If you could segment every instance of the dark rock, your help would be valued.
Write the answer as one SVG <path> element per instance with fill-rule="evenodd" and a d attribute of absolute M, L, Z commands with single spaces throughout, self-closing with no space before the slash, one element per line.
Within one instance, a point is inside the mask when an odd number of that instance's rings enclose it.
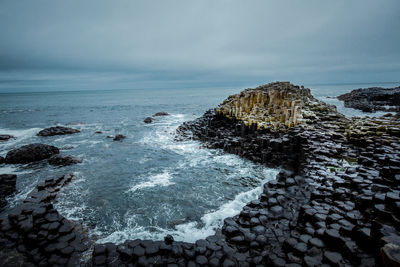
<path fill-rule="evenodd" d="M 139 245 L 135 247 L 133 251 L 133 255 L 135 255 L 136 257 L 140 257 L 144 255 L 145 255 L 145 249 Z"/>
<path fill-rule="evenodd" d="M 174 241 L 174 240 L 173 236 L 169 235 L 166 235 L 164 238 L 164 240 L 165 244 L 169 245 L 173 243 Z"/>
<path fill-rule="evenodd" d="M 200 265 L 206 265 L 208 263 L 208 259 L 204 256 L 202 255 L 200 255 L 196 257 L 196 263 L 198 263 Z"/>
<path fill-rule="evenodd" d="M 79 130 L 71 128 L 60 126 L 56 126 L 54 127 L 50 127 L 42 130 L 36 135 L 39 136 L 45 136 L 45 137 L 49 136 L 62 135 L 78 133 L 80 132 Z"/>
<path fill-rule="evenodd" d="M 388 243 L 390 244 L 386 244 L 381 250 L 381 259 L 384 267 L 385 266 L 400 266 L 400 246 L 392 243 Z"/>
<path fill-rule="evenodd" d="M 8 152 L 6 158 L 6 163 L 10 164 L 25 163 L 33 162 L 42 160 L 51 157 L 51 156 L 59 153 L 59 149 L 57 147 L 44 144 L 29 144 L 31 145 L 26 145 Z"/>
<path fill-rule="evenodd" d="M 8 196 L 16 192 L 16 182 L 17 176 L 14 174 L 1 174 L 0 177 L 0 199 L 3 199 Z M 1 205 L 0 207 L 1 209 Z"/>
<path fill-rule="evenodd" d="M 365 112 L 388 111 L 400 111 L 400 87 L 388 89 L 386 88 L 372 87 L 374 88 L 360 89 L 354 90 L 348 93 L 336 97 L 340 100 L 344 102 L 345 107 L 349 107 L 361 110 Z M 386 106 L 391 106 L 390 108 L 386 108 Z"/>
<path fill-rule="evenodd" d="M 152 123 L 153 119 L 150 117 L 148 117 L 144 119 L 144 122 L 148 124 L 151 123 Z"/>
<path fill-rule="evenodd" d="M 5 162 L 5 158 L 1 156 L 0 157 L 0 164 L 6 163 Z"/>
<path fill-rule="evenodd" d="M 68 155 L 67 156 L 59 155 L 53 155 L 47 162 L 52 165 L 61 166 L 66 166 L 79 163 L 82 163 L 82 159 L 80 158 Z"/>
<path fill-rule="evenodd" d="M 334 266 L 340 266 L 340 263 L 341 265 L 343 259 L 341 254 L 336 252 L 326 251 L 324 254 L 324 258 L 328 263 L 333 265 Z"/>
<path fill-rule="evenodd" d="M 166 116 L 170 115 L 166 112 L 158 112 L 154 114 L 153 117 L 160 116 Z"/>
<path fill-rule="evenodd" d="M 11 135 L 0 134 L 0 142 L 4 142 L 9 140 L 10 139 L 15 137 Z"/>
<path fill-rule="evenodd" d="M 113 138 L 113 141 L 120 141 L 126 138 L 127 137 L 121 134 L 119 134 L 117 135 Z"/>

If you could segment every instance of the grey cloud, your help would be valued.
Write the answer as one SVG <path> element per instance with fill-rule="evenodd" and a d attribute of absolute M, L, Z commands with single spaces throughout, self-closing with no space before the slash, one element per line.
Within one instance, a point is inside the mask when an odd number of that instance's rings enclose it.
<path fill-rule="evenodd" d="M 117 1 L 95 0 L 89 1 L 15 0 L 1 0 L 0 5 L 0 69 L 56 69 L 114 71 L 119 70 L 134 73 L 143 79 L 168 79 L 197 80 L 205 78 L 217 81 L 248 81 L 264 79 L 295 79 L 320 82 L 335 79 L 351 79 L 347 73 L 353 73 L 357 79 L 362 79 L 363 72 L 366 79 L 399 80 L 400 68 L 400 2 L 396 0 L 347 0 L 325 1 L 316 0 L 300 1 L 267 1 L 263 0 L 245 1 L 224 0 L 218 1 L 185 1 L 181 0 L 161 1 Z"/>

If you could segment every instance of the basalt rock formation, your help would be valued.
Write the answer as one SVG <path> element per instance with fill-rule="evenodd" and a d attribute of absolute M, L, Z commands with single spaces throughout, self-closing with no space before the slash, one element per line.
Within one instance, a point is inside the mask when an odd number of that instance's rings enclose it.
<path fill-rule="evenodd" d="M 16 189 L 16 182 L 17 176 L 14 174 L 1 174 L 0 177 L 0 212 L 7 204 L 6 197 L 7 197 L 15 193 Z"/>
<path fill-rule="evenodd" d="M 74 164 L 82 163 L 82 159 L 80 158 L 68 155 L 64 156 L 60 155 L 56 154 L 58 155 L 53 155 L 47 162 L 51 165 L 62 166 L 66 166 Z"/>
<path fill-rule="evenodd" d="M 324 111 L 333 113 L 337 108 L 319 101 L 311 95 L 310 89 L 293 85 L 288 82 L 279 82 L 257 87 L 258 88 L 245 90 L 238 94 L 230 96 L 220 105 L 216 109 L 217 115 L 221 115 L 226 118 L 243 122 L 247 126 L 254 127 L 258 130 L 263 130 L 278 131 L 286 130 L 294 126 L 303 125 L 318 118 L 317 114 Z"/>
<path fill-rule="evenodd" d="M 53 155 L 58 154 L 60 150 L 56 147 L 45 144 L 29 144 L 13 150 L 9 151 L 6 156 L 5 160 L 7 164 L 28 163 L 38 161 L 49 158 Z"/>
<path fill-rule="evenodd" d="M 42 130 L 36 135 L 38 136 L 42 136 L 46 137 L 49 136 L 62 135 L 78 133 L 80 132 L 79 130 L 71 128 L 60 126 L 56 126 L 54 127 L 50 127 Z"/>
<path fill-rule="evenodd" d="M 361 110 L 365 112 L 374 112 L 378 111 L 395 112 L 400 112 L 400 87 L 393 88 L 387 89 L 388 88 L 372 87 L 374 88 L 357 89 L 345 94 L 343 94 L 337 97 L 339 100 L 344 101 L 345 107 L 348 107 Z"/>
<path fill-rule="evenodd" d="M 372 119 L 366 118 L 347 119 L 330 106 L 315 100 L 306 89 L 285 83 L 274 83 L 253 89 L 248 89 L 241 93 L 230 97 L 214 110 L 209 111 L 200 118 L 192 122 L 185 123 L 178 128 L 179 139 L 192 138 L 200 141 L 207 147 L 221 149 L 272 167 L 281 167 L 293 173 L 280 173 L 276 180 L 265 184 L 263 194 L 256 200 L 248 204 L 239 215 L 225 220 L 222 233 L 235 252 L 224 256 L 230 258 L 236 265 L 260 264 L 270 266 L 283 266 L 287 264 L 309 266 L 318 266 L 325 264 L 336 266 L 377 266 L 381 265 L 394 266 L 399 265 L 400 223 L 400 156 L 400 116 L 390 116 Z"/>
<path fill-rule="evenodd" d="M 0 266 L 81 266 L 83 260 L 82 253 L 88 249 L 90 244 L 87 235 L 80 225 L 61 216 L 53 206 L 51 202 L 55 198 L 58 191 L 73 179 L 73 175 L 67 175 L 52 179 L 46 179 L 45 182 L 38 184 L 36 188 L 29 194 L 22 204 L 10 211 L 6 217 L 0 219 Z"/>

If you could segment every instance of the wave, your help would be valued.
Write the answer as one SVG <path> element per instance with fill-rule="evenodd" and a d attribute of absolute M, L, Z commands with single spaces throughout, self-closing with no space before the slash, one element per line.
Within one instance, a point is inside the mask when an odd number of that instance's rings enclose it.
<path fill-rule="evenodd" d="M 169 172 L 167 171 L 162 172 L 164 173 L 160 173 L 149 177 L 149 181 L 146 181 L 133 186 L 127 191 L 130 192 L 134 192 L 141 189 L 146 188 L 158 186 L 168 186 L 173 184 L 175 183 L 171 182 L 171 176 Z"/>
<path fill-rule="evenodd" d="M 247 203 L 257 198 L 261 194 L 263 186 L 265 183 L 275 178 L 279 171 L 275 169 L 264 169 L 264 180 L 256 187 L 250 190 L 238 194 L 233 200 L 221 205 L 218 209 L 205 214 L 201 217 L 200 222 L 189 222 L 177 225 L 176 225 L 174 230 L 161 228 L 156 226 L 146 227 L 138 225 L 137 220 L 139 215 L 129 212 L 124 216 L 124 226 L 122 226 L 121 221 L 116 218 L 113 218 L 113 225 L 114 229 L 118 229 L 107 236 L 98 240 L 97 243 L 105 243 L 109 242 L 120 243 L 125 241 L 125 240 L 138 238 L 143 239 L 162 240 L 168 234 L 173 235 L 176 241 L 194 242 L 199 239 L 203 239 L 214 234 L 217 229 L 222 227 L 224 219 L 228 217 L 234 216 L 240 212 Z M 100 235 L 103 234 L 98 228 L 94 232 Z"/>

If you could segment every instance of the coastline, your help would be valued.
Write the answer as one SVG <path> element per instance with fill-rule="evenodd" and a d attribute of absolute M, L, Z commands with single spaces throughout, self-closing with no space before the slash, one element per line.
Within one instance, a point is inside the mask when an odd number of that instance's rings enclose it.
<path fill-rule="evenodd" d="M 206 147 L 220 148 L 227 152 L 273 167 L 280 167 L 286 170 L 281 172 L 276 179 L 264 185 L 263 193 L 244 207 L 241 213 L 231 218 L 226 218 L 222 229 L 215 234 L 192 244 L 184 242 L 158 241 L 141 240 L 127 241 L 120 245 L 109 243 L 94 246 L 92 261 L 93 266 L 120 266 L 135 262 L 138 266 L 175 264 L 182 265 L 239 266 L 262 265 L 281 266 L 292 264 L 313 266 L 325 263 L 333 265 L 374 265 L 387 259 L 392 247 L 387 244 L 396 244 L 399 226 L 396 215 L 399 208 L 398 170 L 400 161 L 395 153 L 399 150 L 399 132 L 391 129 L 398 129 L 398 118 L 360 119 L 348 120 L 329 105 L 319 102 L 314 111 L 316 115 L 298 126 L 279 131 L 258 128 L 252 124 L 247 124 L 211 110 L 195 121 L 186 123 L 178 127 L 178 138 L 193 138 L 201 141 Z M 59 263 L 50 261 L 52 255 L 60 253 L 56 250 L 51 252 L 37 250 L 39 260 L 52 264 Z M 6 229 L 7 219 L 2 222 L 2 233 L 22 232 L 17 223 Z M 70 264 L 78 264 L 75 258 Z M 60 258 L 65 259 L 68 253 Z"/>

